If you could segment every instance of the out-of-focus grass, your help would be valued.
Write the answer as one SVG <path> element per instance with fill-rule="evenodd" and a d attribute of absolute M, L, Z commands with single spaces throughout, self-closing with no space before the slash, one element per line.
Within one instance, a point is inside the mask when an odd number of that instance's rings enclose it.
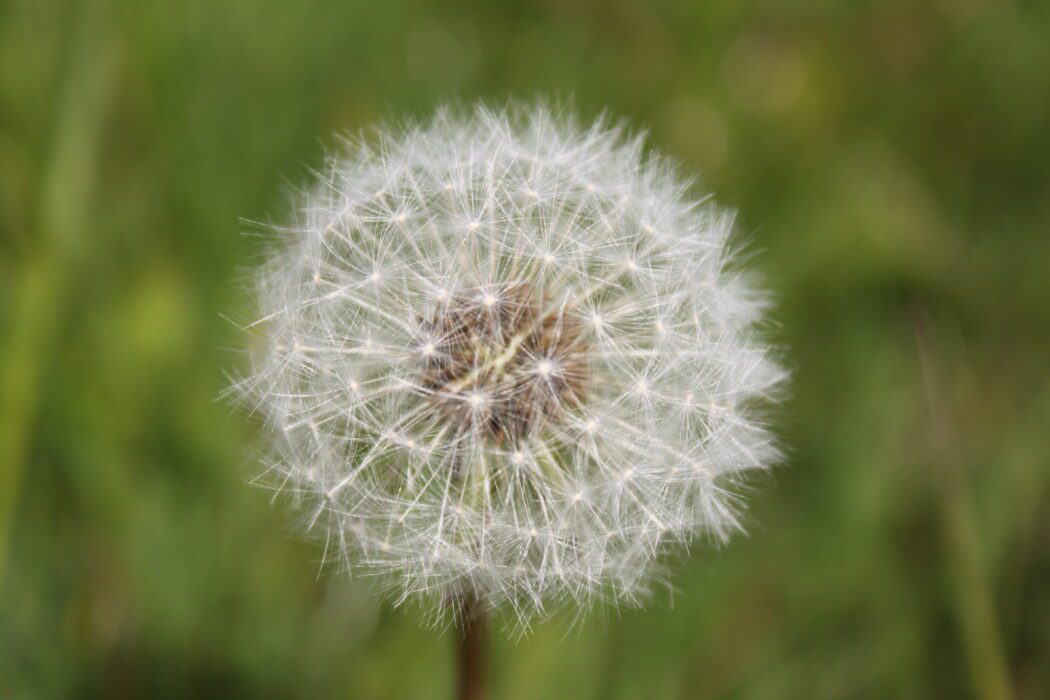
<path fill-rule="evenodd" d="M 259 436 L 217 397 L 242 338 L 220 314 L 247 318 L 250 303 L 239 285 L 263 244 L 240 234 L 239 220 L 285 216 L 288 186 L 303 183 L 331 134 L 454 99 L 572 95 L 580 112 L 624 115 L 734 207 L 778 302 L 778 335 L 796 372 L 780 424 L 790 461 L 755 493 L 752 535 L 719 552 L 700 547 L 676 566 L 677 595 L 658 597 L 646 611 L 598 613 L 576 628 L 562 614 L 519 641 L 494 642 L 494 697 L 632 698 L 637 697 L 1045 697 L 1050 691 L 1050 376 L 1046 362 L 1050 339 L 1050 4 L 972 0 L 853 2 L 407 2 L 77 2 L 6 0 L 0 17 L 0 696 L 449 697 L 451 640 L 420 628 L 412 615 L 375 606 L 365 585 L 318 571 L 319 548 L 300 541 L 264 491 L 245 487 Z"/>

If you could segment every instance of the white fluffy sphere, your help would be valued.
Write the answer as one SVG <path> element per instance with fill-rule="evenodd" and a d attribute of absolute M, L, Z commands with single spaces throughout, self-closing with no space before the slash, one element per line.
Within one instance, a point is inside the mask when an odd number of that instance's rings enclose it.
<path fill-rule="evenodd" d="M 385 133 L 332 159 L 299 210 L 301 223 L 289 231 L 258 276 L 260 342 L 250 372 L 239 382 L 274 432 L 270 471 L 279 487 L 300 496 L 312 527 L 353 571 L 380 574 L 402 600 L 418 595 L 436 601 L 467 590 L 490 605 L 511 607 L 522 623 L 561 600 L 633 602 L 648 590 L 662 549 L 706 533 L 723 540 L 740 526 L 736 489 L 744 472 L 769 466 L 778 453 L 758 414 L 785 376 L 753 328 L 765 304 L 731 261 L 732 216 L 693 196 L 663 159 L 643 156 L 643 143 L 602 122 L 586 129 L 543 108 L 502 112 L 478 108 L 469 115 L 441 111 L 427 125 Z"/>

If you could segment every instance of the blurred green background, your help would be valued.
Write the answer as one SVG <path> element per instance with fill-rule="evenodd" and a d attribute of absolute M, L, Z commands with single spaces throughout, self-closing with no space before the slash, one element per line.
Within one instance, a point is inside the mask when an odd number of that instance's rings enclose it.
<path fill-rule="evenodd" d="M 699 547 L 676 567 L 676 594 L 659 596 L 643 611 L 598 611 L 577 627 L 562 613 L 521 641 L 493 640 L 494 698 L 1046 698 L 1050 685 L 1050 3 L 1003 0 L 651 2 L 563 0 L 501 2 L 188 0 L 165 2 L 2 0 L 0 4 L 0 698 L 155 697 L 447 698 L 453 691 L 453 640 L 419 626 L 418 615 L 377 605 L 366 585 L 318 568 L 320 548 L 299 538 L 284 507 L 247 484 L 261 438 L 252 424 L 218 398 L 244 339 L 229 318 L 251 315 L 243 282 L 264 246 L 239 220 L 284 220 L 291 187 L 306 182 L 336 133 L 404 114 L 422 116 L 442 101 L 570 96 L 585 119 L 606 108 L 640 128 L 739 214 L 758 269 L 778 296 L 776 335 L 795 374 L 779 427 L 790 459 L 753 494 L 752 533 L 721 551 Z"/>

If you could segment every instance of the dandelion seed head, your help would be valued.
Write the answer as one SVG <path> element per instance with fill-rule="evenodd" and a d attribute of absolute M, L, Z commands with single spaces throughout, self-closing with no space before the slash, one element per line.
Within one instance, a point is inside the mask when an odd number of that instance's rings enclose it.
<path fill-rule="evenodd" d="M 427 124 L 396 130 L 331 157 L 320 180 L 299 208 L 299 220 L 260 271 L 257 284 L 259 350 L 237 387 L 274 431 L 271 467 L 279 485 L 308 502 L 312 530 L 339 544 L 352 571 L 379 575 L 399 601 L 417 598 L 439 602 L 468 587 L 494 607 L 508 608 L 521 626 L 563 601 L 637 603 L 662 576 L 658 557 L 674 544 L 705 536 L 721 541 L 742 527 L 739 488 L 748 472 L 766 468 L 779 457 L 774 441 L 761 419 L 761 409 L 776 399 L 784 374 L 756 328 L 767 303 L 731 255 L 732 217 L 686 187 L 665 160 L 643 154 L 643 141 L 604 121 L 587 128 L 543 108 L 496 111 L 480 108 L 468 114 L 443 110 Z"/>

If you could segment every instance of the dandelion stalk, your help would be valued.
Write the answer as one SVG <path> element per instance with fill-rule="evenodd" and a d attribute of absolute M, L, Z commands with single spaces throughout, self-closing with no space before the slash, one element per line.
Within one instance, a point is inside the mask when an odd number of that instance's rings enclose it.
<path fill-rule="evenodd" d="M 458 669 L 458 697 L 462 700 L 481 700 L 486 697 L 487 663 L 487 618 L 482 601 L 470 590 L 464 592 L 458 597 L 460 628 L 457 637 Z"/>

